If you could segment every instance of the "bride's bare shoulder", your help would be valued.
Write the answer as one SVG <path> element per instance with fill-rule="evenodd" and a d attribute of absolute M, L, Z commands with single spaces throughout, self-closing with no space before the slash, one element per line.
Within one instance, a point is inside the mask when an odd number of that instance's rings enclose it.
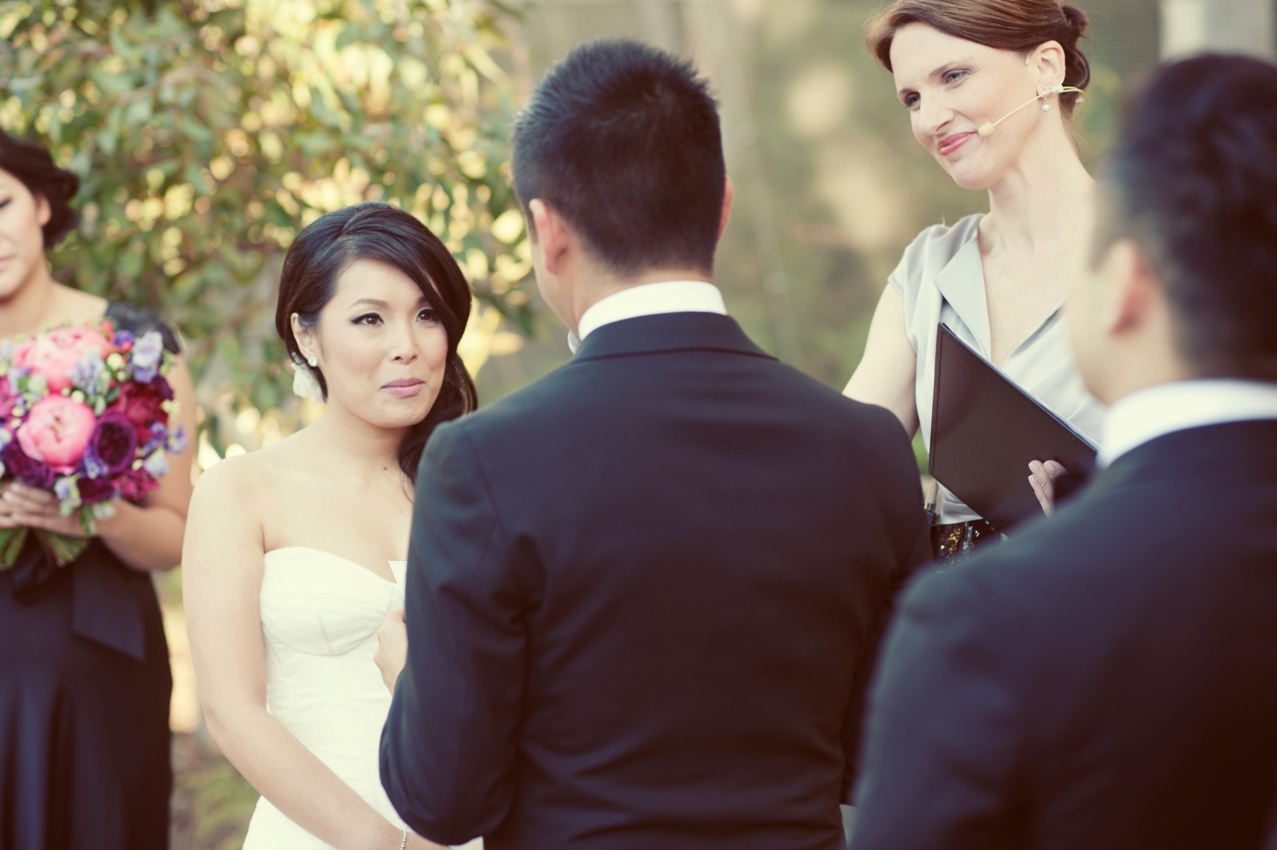
<path fill-rule="evenodd" d="M 297 469 L 305 467 L 305 441 L 300 434 L 294 434 L 276 443 L 255 451 L 222 459 L 201 473 L 195 487 L 197 500 L 202 493 L 205 500 L 222 501 L 230 498 L 241 507 L 247 507 L 260 498 L 269 496 L 270 491 L 284 483 Z"/>

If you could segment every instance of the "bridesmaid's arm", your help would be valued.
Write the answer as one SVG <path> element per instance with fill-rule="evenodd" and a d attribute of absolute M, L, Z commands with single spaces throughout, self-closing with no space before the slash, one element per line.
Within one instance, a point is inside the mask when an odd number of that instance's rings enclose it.
<path fill-rule="evenodd" d="M 903 297 L 891 286 L 886 286 L 876 309 L 871 325 L 864 355 L 844 391 L 845 395 L 857 401 L 881 406 L 892 412 L 901 423 L 911 440 L 919 426 L 914 394 L 917 364 L 916 354 L 906 335 Z"/>
<path fill-rule="evenodd" d="M 224 460 L 203 474 L 192 500 L 183 555 L 183 582 L 185 613 L 194 665 L 209 733 L 229 761 L 268 800 L 299 826 L 338 850 L 394 850 L 400 846 L 402 832 L 381 816 L 275 719 L 266 710 L 266 665 L 259 599 L 263 570 L 264 549 L 258 504 L 253 494 L 251 456 Z M 408 846 L 432 847 L 413 835 Z"/>
<path fill-rule="evenodd" d="M 114 517 L 96 523 L 97 535 L 108 548 L 127 565 L 138 571 L 169 570 L 180 562 L 187 514 L 192 492 L 191 476 L 196 436 L 195 403 L 193 382 L 184 360 L 179 358 L 167 376 L 179 405 L 178 420 L 188 437 L 188 448 L 179 455 L 169 454 L 170 470 L 140 506 L 118 499 Z"/>

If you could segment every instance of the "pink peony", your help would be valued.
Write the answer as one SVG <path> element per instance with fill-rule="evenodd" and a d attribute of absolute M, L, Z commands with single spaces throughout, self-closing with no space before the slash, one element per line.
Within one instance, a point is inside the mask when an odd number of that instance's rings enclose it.
<path fill-rule="evenodd" d="M 55 328 L 26 343 L 19 345 L 15 351 L 14 367 L 30 369 L 31 373 L 46 377 L 50 393 L 56 393 L 72 385 L 71 373 L 79 358 L 90 348 L 96 348 L 103 358 L 113 350 L 105 337 L 97 330 L 89 327 L 79 326 Z"/>
<path fill-rule="evenodd" d="M 65 473 L 72 471 L 83 455 L 96 425 L 96 418 L 91 408 L 64 396 L 47 396 L 33 406 L 25 422 L 17 429 L 16 436 L 23 452 L 32 459 L 43 462 L 56 471 Z"/>

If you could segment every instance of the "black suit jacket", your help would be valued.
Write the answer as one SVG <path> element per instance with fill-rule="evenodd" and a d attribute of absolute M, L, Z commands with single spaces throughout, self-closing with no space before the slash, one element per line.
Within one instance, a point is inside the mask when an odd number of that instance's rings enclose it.
<path fill-rule="evenodd" d="M 761 352 L 725 315 L 681 313 L 630 319 L 594 330 L 568 366 L 433 435 L 420 471 L 406 592 L 410 651 L 382 737 L 382 779 L 405 822 L 431 840 L 455 844 L 484 834 L 489 850 L 516 848 L 840 848 L 839 804 L 854 756 L 863 683 L 894 592 L 928 550 L 916 466 L 903 430 L 888 411 L 851 402 Z"/>
<path fill-rule="evenodd" d="M 1098 850 L 1259 849 L 1277 787 L 1277 422 L 1249 422 L 1200 428 L 1163 436 L 1120 458 L 1068 506 L 1004 544 L 951 569 L 926 574 L 907 591 L 886 645 L 872 695 L 854 849 L 1045 848 Z"/>

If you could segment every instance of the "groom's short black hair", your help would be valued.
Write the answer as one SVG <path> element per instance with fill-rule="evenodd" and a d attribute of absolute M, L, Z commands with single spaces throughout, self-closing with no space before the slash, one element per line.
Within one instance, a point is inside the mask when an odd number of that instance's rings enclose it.
<path fill-rule="evenodd" d="M 538 198 L 561 214 L 598 258 L 619 274 L 634 274 L 650 268 L 686 268 L 712 272 L 726 179 L 717 104 L 691 64 L 644 44 L 626 40 L 602 40 L 577 47 L 541 81 L 513 123 L 513 170 L 516 191 L 527 215 L 527 203 Z"/>
<path fill-rule="evenodd" d="M 1166 291 L 1176 324 L 1180 352 L 1200 377 L 1243 377 L 1277 381 L 1277 282 L 1277 67 L 1267 61 L 1237 56 L 1206 55 L 1161 66 L 1127 106 L 1126 119 L 1113 148 L 1102 185 L 1101 217 L 1095 243 L 1097 261 L 1117 239 L 1130 238 L 1143 249 Z"/>

